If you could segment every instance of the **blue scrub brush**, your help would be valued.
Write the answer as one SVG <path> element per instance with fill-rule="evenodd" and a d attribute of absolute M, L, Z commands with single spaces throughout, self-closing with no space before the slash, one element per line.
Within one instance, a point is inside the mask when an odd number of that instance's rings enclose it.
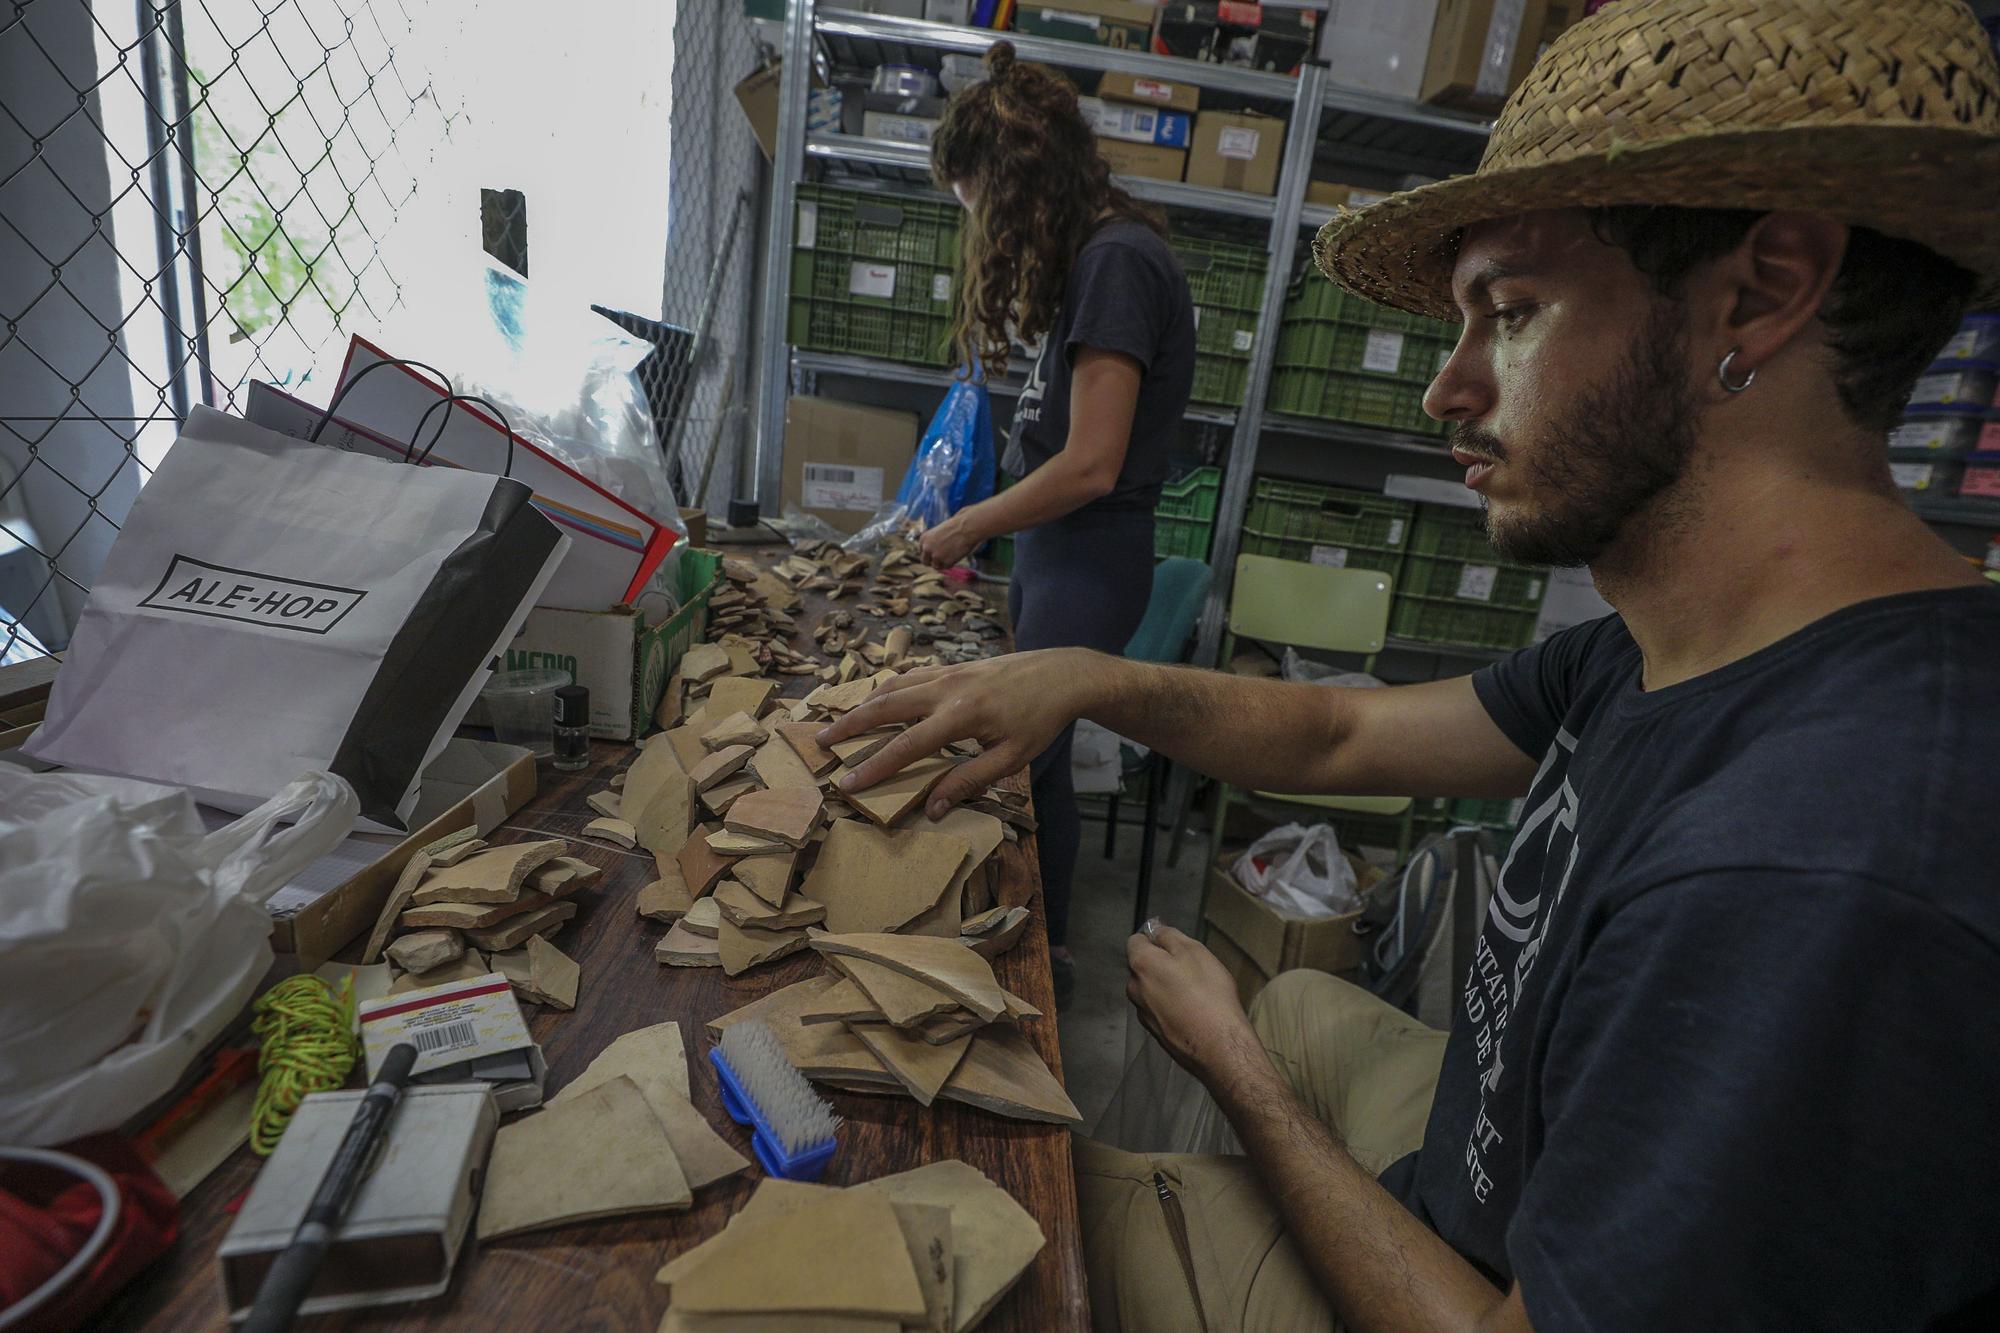
<path fill-rule="evenodd" d="M 710 1055 L 721 1082 L 725 1111 L 738 1123 L 753 1129 L 753 1153 L 769 1175 L 797 1181 L 817 1181 L 834 1154 L 839 1118 L 788 1059 L 775 1036 L 761 1020 L 748 1019 L 727 1027 Z"/>

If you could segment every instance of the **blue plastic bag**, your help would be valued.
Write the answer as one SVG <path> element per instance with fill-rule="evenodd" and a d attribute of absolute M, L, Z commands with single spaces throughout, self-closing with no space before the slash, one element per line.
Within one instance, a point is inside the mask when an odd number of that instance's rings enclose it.
<path fill-rule="evenodd" d="M 894 501 L 905 509 L 907 517 L 919 521 L 927 528 L 943 521 L 953 513 L 992 494 L 996 464 L 989 394 L 983 383 L 961 380 L 952 384 L 924 434 Z"/>

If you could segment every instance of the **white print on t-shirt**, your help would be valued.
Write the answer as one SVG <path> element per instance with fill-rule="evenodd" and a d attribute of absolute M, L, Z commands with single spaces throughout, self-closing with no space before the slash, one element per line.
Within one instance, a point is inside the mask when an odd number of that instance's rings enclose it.
<path fill-rule="evenodd" d="M 1016 428 L 1039 423 L 1047 384 L 1045 368 L 1051 345 L 1045 341 L 1017 403 L 1014 416 Z"/>
<path fill-rule="evenodd" d="M 1576 863 L 1578 798 L 1565 773 L 1578 740 L 1561 728 L 1531 786 L 1531 792 L 1547 797 L 1535 802 L 1520 827 L 1489 903 L 1487 928 L 1481 932 L 1463 994 L 1465 1016 L 1474 1038 L 1476 1067 L 1480 1072 L 1480 1104 L 1466 1148 L 1465 1159 L 1474 1199 L 1486 1203 L 1494 1187 L 1484 1161 L 1504 1137 L 1485 1111 L 1487 1097 L 1497 1089 L 1505 1069 L 1502 1039 L 1510 1015 L 1540 953 L 1557 905 L 1565 894 Z M 1552 893 L 1537 892 L 1522 900 L 1511 893 L 1512 872 L 1524 849 L 1529 850 L 1534 875 L 1545 884 L 1547 868 L 1560 863 L 1563 869 Z M 1511 969 L 1504 965 L 1493 943 L 1496 936 L 1505 941 L 1499 949 L 1518 946 Z M 1538 839 L 1540 856 L 1533 855 Z"/>

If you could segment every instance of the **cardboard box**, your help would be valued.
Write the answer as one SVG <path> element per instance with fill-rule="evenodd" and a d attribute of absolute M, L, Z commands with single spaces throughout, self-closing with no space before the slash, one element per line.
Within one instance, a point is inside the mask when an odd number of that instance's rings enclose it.
<path fill-rule="evenodd" d="M 1098 137 L 1138 143 L 1185 149 L 1190 143 L 1191 118 L 1187 113 L 1109 102 L 1093 97 L 1078 98 L 1078 105 L 1084 119 Z"/>
<path fill-rule="evenodd" d="M 1273 195 L 1282 156 L 1286 122 L 1281 118 L 1250 113 L 1203 111 L 1197 115 L 1185 179 L 1190 184 L 1262 195 Z"/>
<path fill-rule="evenodd" d="M 418 805 L 410 821 L 414 831 L 400 840 L 384 835 L 357 835 L 341 845 L 345 849 L 379 839 L 382 855 L 309 902 L 294 907 L 286 900 L 293 895 L 290 885 L 273 896 L 271 945 L 277 953 L 297 955 L 301 971 L 312 971 L 374 925 L 398 877 L 414 851 L 463 828 L 477 825 L 482 835 L 492 831 L 535 796 L 538 783 L 535 758 L 527 749 L 461 738 L 452 739 L 424 773 Z M 326 873 L 317 862 L 293 883 Z"/>
<path fill-rule="evenodd" d="M 719 554 L 690 548 L 681 554 L 675 576 L 678 611 L 655 623 L 648 623 L 645 611 L 627 605 L 591 613 L 540 607 L 532 609 L 503 657 L 506 670 L 550 668 L 568 672 L 573 682 L 587 687 L 591 695 L 590 735 L 599 739 L 630 740 L 647 732 L 669 675 L 688 645 L 696 640 L 705 624 L 707 600 L 721 579 Z"/>
<path fill-rule="evenodd" d="M 1073 10 L 1026 6 L 1017 11 L 1014 21 L 1015 30 L 1026 35 L 1073 41 L 1121 49 L 1145 51 L 1152 35 L 1151 8 L 1145 7 L 1148 16 L 1143 22 L 1129 22 Z"/>
<path fill-rule="evenodd" d="M 1283 971 L 1306 967 L 1356 980 L 1363 964 L 1363 939 L 1353 931 L 1361 912 L 1318 918 L 1291 916 L 1245 890 L 1226 867 L 1241 853 L 1231 852 L 1208 870 L 1208 889 L 1204 915 L 1206 942 L 1236 978 L 1246 1006 L 1264 984 Z M 1372 870 L 1364 885 L 1381 876 Z"/>
<path fill-rule="evenodd" d="M 1188 154 L 1186 150 L 1099 137 L 1097 141 L 1098 151 L 1114 173 L 1162 180 L 1179 181 L 1183 179 Z"/>
<path fill-rule="evenodd" d="M 1195 85 L 1178 81 L 1169 82 L 1154 78 L 1113 71 L 1102 75 L 1096 96 L 1108 102 L 1162 107 L 1191 114 L 1199 109 L 1200 89 Z"/>
<path fill-rule="evenodd" d="M 1484 112 L 1497 111 L 1511 91 L 1525 78 L 1542 49 L 1573 21 L 1581 7 L 1573 0 L 1523 0 L 1518 4 L 1500 4 L 1498 0 L 1439 0 L 1421 92 L 1422 101 Z"/>
<path fill-rule="evenodd" d="M 937 119 L 874 111 L 865 111 L 863 117 L 863 134 L 867 138 L 926 145 L 930 143 L 941 121 Z"/>
<path fill-rule="evenodd" d="M 1321 28 L 1317 49 L 1319 59 L 1327 65 L 1329 81 L 1336 86 L 1415 100 L 1421 93 L 1440 0 L 1335 0 Z"/>
<path fill-rule="evenodd" d="M 1328 206 L 1345 206 L 1358 209 L 1379 202 L 1387 197 L 1390 192 L 1327 181 L 1311 180 L 1308 184 L 1305 199 L 1310 203 Z"/>
<path fill-rule="evenodd" d="M 844 534 L 856 533 L 894 495 L 913 456 L 921 427 L 916 415 L 811 397 L 793 396 L 787 403 L 781 497 L 783 504 L 816 515 Z"/>
<path fill-rule="evenodd" d="M 750 124 L 753 134 L 768 161 L 774 159 L 780 89 L 779 85 L 782 62 L 774 62 L 761 68 L 737 84 L 734 89 L 736 98 Z M 824 82 L 815 71 L 810 85 L 814 88 L 825 88 Z"/>

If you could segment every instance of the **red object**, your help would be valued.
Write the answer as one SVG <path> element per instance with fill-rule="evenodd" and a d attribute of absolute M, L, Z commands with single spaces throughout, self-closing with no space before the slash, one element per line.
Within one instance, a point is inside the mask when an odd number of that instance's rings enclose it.
<path fill-rule="evenodd" d="M 63 1145 L 57 1150 L 93 1163 L 110 1174 L 120 1193 L 119 1216 L 108 1243 L 89 1267 L 18 1326 L 17 1330 L 64 1330 L 82 1327 L 112 1296 L 170 1246 L 178 1233 L 178 1203 L 169 1189 L 122 1136 L 104 1132 Z M 0 1311 L 8 1308 L 36 1291 L 87 1245 L 101 1218 L 102 1201 L 96 1188 L 70 1171 L 38 1164 L 0 1162 Z"/>

